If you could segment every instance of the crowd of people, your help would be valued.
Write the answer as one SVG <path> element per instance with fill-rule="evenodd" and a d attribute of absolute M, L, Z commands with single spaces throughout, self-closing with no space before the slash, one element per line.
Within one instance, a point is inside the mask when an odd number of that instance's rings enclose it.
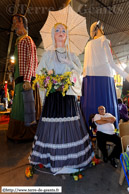
<path fill-rule="evenodd" d="M 82 65 L 78 57 L 70 51 L 68 36 L 69 32 L 67 26 L 62 23 L 56 23 L 51 30 L 53 45 L 53 49 L 45 52 L 44 53 L 38 66 L 36 47 L 35 44 L 30 36 L 28 36 L 28 26 L 26 16 L 18 15 L 13 15 L 13 26 L 18 36 L 15 46 L 15 64 L 9 66 L 9 71 L 14 71 L 15 89 L 12 108 L 7 136 L 10 140 L 17 141 L 34 140 L 29 160 L 30 164 L 34 166 L 41 164 L 46 168 L 49 168 L 53 174 L 66 173 L 71 173 L 75 172 L 79 169 L 83 170 L 92 160 L 94 156 L 94 153 L 88 131 L 89 125 L 89 119 L 91 114 L 95 114 L 94 120 L 97 130 L 97 135 L 98 145 L 103 155 L 104 162 L 108 162 L 109 159 L 112 165 L 117 169 L 117 165 L 115 158 L 119 159 L 121 151 L 121 144 L 119 136 L 115 134 L 114 129 L 118 128 L 119 118 L 118 107 L 120 112 L 120 117 L 125 121 L 129 120 L 127 118 L 122 116 L 122 112 L 127 111 L 127 109 L 122 103 L 118 105 L 112 69 L 114 69 L 129 82 L 129 74 L 123 71 L 114 63 L 110 47 L 110 43 L 104 34 L 104 28 L 101 22 L 96 22 L 91 25 L 90 32 L 91 40 L 86 44 L 83 69 L 82 71 Z M 64 96 L 62 94 L 58 89 L 44 98 L 42 112 L 38 88 L 36 87 L 33 94 L 32 86 L 32 82 L 35 78 L 36 74 L 41 75 L 41 71 L 44 67 L 46 69 L 48 74 L 51 75 L 54 73 L 57 75 L 62 75 L 67 72 L 71 72 L 71 80 L 75 80 L 74 84 L 68 88 Z M 106 141 L 114 142 L 115 146 L 110 156 L 109 157 L 106 148 Z M 80 82 L 80 77 L 83 73 L 83 83 Z M 79 106 L 78 98 L 81 94 Z"/>

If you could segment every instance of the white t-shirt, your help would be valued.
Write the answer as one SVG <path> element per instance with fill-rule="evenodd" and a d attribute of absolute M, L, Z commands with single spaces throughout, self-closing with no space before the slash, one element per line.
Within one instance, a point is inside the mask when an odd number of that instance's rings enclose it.
<path fill-rule="evenodd" d="M 104 76 L 113 77 L 113 69 L 123 77 L 125 78 L 129 75 L 124 71 L 122 71 L 119 67 L 119 66 L 114 63 L 111 51 L 109 44 L 109 40 L 103 35 L 102 36 L 96 39 L 92 40 L 88 42 L 85 48 L 84 63 L 83 74 L 84 78 L 86 76 Z"/>
<path fill-rule="evenodd" d="M 105 113 L 105 115 L 96 114 L 94 118 L 94 121 L 97 126 L 97 131 L 104 132 L 102 133 L 109 134 L 115 134 L 115 129 L 114 124 L 110 123 L 102 124 L 101 125 L 96 123 L 95 121 L 100 120 L 100 119 L 105 117 L 109 117 L 113 116 L 113 115 L 109 113 Z"/>

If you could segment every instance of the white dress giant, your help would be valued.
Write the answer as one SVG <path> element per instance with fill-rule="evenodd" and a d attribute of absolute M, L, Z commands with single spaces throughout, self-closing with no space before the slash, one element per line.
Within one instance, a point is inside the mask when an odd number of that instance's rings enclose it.
<path fill-rule="evenodd" d="M 114 81 L 113 74 L 113 69 L 125 78 L 129 75 L 128 74 L 120 69 L 114 62 L 109 44 L 109 39 L 108 41 L 104 35 L 96 39 L 89 41 L 85 49 L 84 65 L 83 72 L 83 77 L 84 75 L 83 82 L 82 91 L 81 104 L 81 108 L 88 125 L 88 122 L 90 115 L 94 113 L 95 115 L 98 111 L 98 106 L 102 105 L 106 107 L 106 111 L 110 113 L 116 117 L 116 128 L 118 128 L 118 114 L 117 99 Z"/>
<path fill-rule="evenodd" d="M 74 86 L 69 89 L 64 97 L 63 97 L 61 93 L 59 92 L 50 93 L 45 99 L 41 116 L 35 137 L 35 139 L 32 152 L 30 156 L 30 164 L 36 165 L 42 163 L 46 168 L 50 168 L 50 171 L 55 174 L 64 173 L 72 173 L 77 171 L 87 166 L 91 161 L 94 155 L 89 138 L 88 132 L 79 107 L 76 96 L 81 94 L 81 89 L 80 76 L 82 72 L 82 68 L 79 60 L 72 52 L 69 57 L 67 53 L 64 49 L 60 48 L 55 51 L 49 51 L 45 52 L 42 58 L 38 68 L 37 73 L 40 74 L 43 67 L 49 70 L 54 69 L 56 74 L 62 74 L 68 71 L 72 71 L 74 77 L 75 75 L 77 80 Z"/>

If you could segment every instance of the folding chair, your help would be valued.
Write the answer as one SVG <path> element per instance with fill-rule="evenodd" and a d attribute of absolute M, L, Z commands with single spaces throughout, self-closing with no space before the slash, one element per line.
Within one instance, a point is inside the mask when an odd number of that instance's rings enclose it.
<path fill-rule="evenodd" d="M 120 137 L 127 135 L 129 135 L 129 122 L 123 122 L 125 123 L 120 123 L 119 126 L 119 133 Z"/>

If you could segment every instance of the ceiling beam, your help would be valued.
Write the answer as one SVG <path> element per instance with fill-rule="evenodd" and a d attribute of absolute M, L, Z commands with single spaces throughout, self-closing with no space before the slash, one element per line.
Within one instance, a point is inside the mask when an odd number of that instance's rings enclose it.
<path fill-rule="evenodd" d="M 102 2 L 99 0 L 95 0 L 99 3 L 109 11 L 114 14 L 116 14 L 111 10 L 113 9 L 111 9 Z"/>
<path fill-rule="evenodd" d="M 112 46 L 112 48 L 125 46 L 129 46 L 129 43 L 125 43 L 121 44 Z M 129 50 L 129 49 L 128 48 L 128 50 Z"/>
<path fill-rule="evenodd" d="M 127 58 L 128 55 L 127 54 L 119 57 L 118 56 L 119 59 L 123 58 Z M 115 62 L 117 59 L 114 58 Z"/>
<path fill-rule="evenodd" d="M 104 34 L 106 35 L 112 35 L 120 33 L 126 33 L 124 34 L 129 35 L 129 31 L 127 30 L 123 31 L 125 30 L 121 31 L 122 30 L 111 33 Z"/>

